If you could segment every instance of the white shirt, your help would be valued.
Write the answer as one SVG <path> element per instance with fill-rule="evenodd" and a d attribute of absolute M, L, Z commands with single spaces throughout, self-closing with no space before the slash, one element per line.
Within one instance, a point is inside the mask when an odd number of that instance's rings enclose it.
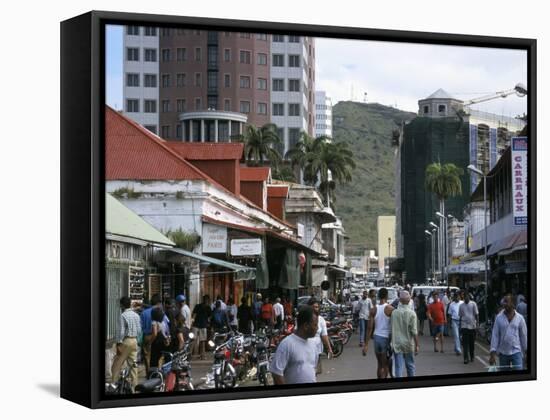
<path fill-rule="evenodd" d="M 302 383 L 312 383 L 316 382 L 317 349 L 313 340 L 301 338 L 294 333 L 282 341 L 277 348 L 276 352 L 270 365 L 270 371 L 274 374 L 284 377 L 285 383 L 289 384 Z"/>
<path fill-rule="evenodd" d="M 369 320 L 369 314 L 370 310 L 372 307 L 372 302 L 370 298 L 365 298 L 367 299 L 361 299 L 359 302 L 359 319 Z"/>
<path fill-rule="evenodd" d="M 374 322 L 375 322 L 375 329 L 373 335 L 376 335 L 380 337 L 389 338 L 391 331 L 391 318 L 385 314 L 384 310 L 388 303 L 386 303 L 377 306 L 377 310 Z"/>
<path fill-rule="evenodd" d="M 236 304 L 235 304 L 228 306 L 228 308 L 227 313 L 232 315 L 232 319 L 230 320 L 230 325 L 238 325 L 237 315 L 238 309 Z"/>
<path fill-rule="evenodd" d="M 281 317 L 282 319 L 284 312 L 284 308 L 281 303 L 275 303 L 273 306 L 273 310 L 274 312 L 276 317 Z"/>
<path fill-rule="evenodd" d="M 315 343 L 317 350 L 317 354 L 321 354 L 323 351 L 323 344 L 321 338 L 328 335 L 326 322 L 323 317 L 320 314 L 318 317 L 318 329 L 316 334 L 314 338 L 309 339 L 311 340 Z"/>
<path fill-rule="evenodd" d="M 449 310 L 450 315 L 453 320 L 460 320 L 459 309 L 463 301 L 460 301 L 456 302 L 454 301 L 450 303 Z"/>
<path fill-rule="evenodd" d="M 184 303 L 181 308 L 181 313 L 184 318 L 185 322 L 184 320 L 185 327 L 189 328 L 190 330 L 191 326 L 191 320 L 192 316 L 191 315 L 191 311 L 188 305 Z"/>

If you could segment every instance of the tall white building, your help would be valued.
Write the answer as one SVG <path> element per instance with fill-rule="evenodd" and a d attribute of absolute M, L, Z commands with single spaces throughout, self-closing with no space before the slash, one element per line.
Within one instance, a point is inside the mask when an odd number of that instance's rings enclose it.
<path fill-rule="evenodd" d="M 291 148 L 298 142 L 302 130 L 313 137 L 314 133 L 315 116 L 314 109 L 315 49 L 313 38 L 300 36 L 273 35 L 271 45 L 271 122 L 277 125 L 279 129 L 279 136 L 284 142 L 284 149 L 280 152 L 285 152 Z"/>
<path fill-rule="evenodd" d="M 332 137 L 333 134 L 332 129 L 332 101 L 325 91 L 315 91 L 315 108 L 316 112 L 315 121 L 315 137 L 323 136 Z"/>
<path fill-rule="evenodd" d="M 123 113 L 130 118 L 156 134 L 158 134 L 159 118 L 159 28 L 134 26 L 125 26 L 123 36 Z"/>

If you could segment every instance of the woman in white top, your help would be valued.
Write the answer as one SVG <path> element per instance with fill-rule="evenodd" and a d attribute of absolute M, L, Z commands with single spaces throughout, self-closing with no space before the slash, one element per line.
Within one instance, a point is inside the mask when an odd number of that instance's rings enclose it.
<path fill-rule="evenodd" d="M 391 327 L 390 318 L 393 310 L 393 306 L 387 303 L 388 292 L 386 288 L 381 288 L 378 293 L 379 304 L 371 309 L 369 327 L 369 331 L 367 335 L 367 341 L 372 335 L 375 347 L 375 354 L 378 362 L 377 373 L 377 377 L 382 379 L 386 378 L 389 372 L 387 353 L 390 343 Z"/>

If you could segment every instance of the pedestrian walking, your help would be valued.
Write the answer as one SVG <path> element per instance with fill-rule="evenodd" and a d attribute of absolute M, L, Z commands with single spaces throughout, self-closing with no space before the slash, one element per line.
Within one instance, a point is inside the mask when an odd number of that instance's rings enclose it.
<path fill-rule="evenodd" d="M 255 324 L 255 331 L 257 331 L 261 326 L 261 309 L 263 305 L 263 302 L 261 293 L 257 293 L 255 297 L 255 299 L 253 303 L 253 308 Z"/>
<path fill-rule="evenodd" d="M 359 320 L 359 304 L 360 300 L 359 296 L 355 295 L 352 302 L 351 306 L 352 318 L 352 322 L 354 326 L 354 328 L 358 328 Z"/>
<path fill-rule="evenodd" d="M 186 329 L 187 329 L 185 333 L 186 335 L 190 332 L 191 328 L 191 319 L 192 317 L 190 308 L 187 303 L 187 299 L 185 295 L 181 294 L 176 297 L 176 302 L 184 320 L 184 325 Z"/>
<path fill-rule="evenodd" d="M 212 329 L 214 333 L 222 333 L 226 331 L 230 325 L 229 322 L 227 311 L 222 309 L 221 301 L 217 300 L 215 303 L 215 308 L 211 315 L 211 319 L 210 320 Z"/>
<path fill-rule="evenodd" d="M 450 324 L 449 315 L 449 306 L 451 302 L 450 295 L 450 290 L 448 287 L 443 293 L 441 297 L 441 300 L 444 306 L 444 308 L 446 316 L 446 322 L 444 326 L 444 331 L 443 335 L 445 336 L 449 336 L 449 322 Z"/>
<path fill-rule="evenodd" d="M 314 341 L 309 339 L 315 337 L 318 330 L 318 317 L 311 306 L 307 305 L 302 305 L 298 310 L 297 320 L 298 328 L 278 345 L 277 349 L 270 364 L 270 370 L 276 385 L 303 383 L 312 383 L 316 382 L 317 346 Z"/>
<path fill-rule="evenodd" d="M 419 334 L 419 335 L 423 336 L 424 334 L 424 327 L 425 321 L 427 318 L 427 310 L 426 299 L 425 295 L 421 291 L 418 296 L 418 303 L 416 308 L 416 312 L 419 324 L 418 330 Z"/>
<path fill-rule="evenodd" d="M 459 306 L 460 329 L 462 337 L 464 364 L 467 364 L 474 361 L 475 353 L 475 340 L 477 327 L 479 324 L 479 313 L 477 305 L 474 301 L 470 299 L 470 294 L 466 292 L 464 295 L 464 302 Z"/>
<path fill-rule="evenodd" d="M 517 309 L 516 307 L 517 312 L 521 314 L 523 317 L 526 323 L 528 322 L 528 309 L 527 300 L 522 294 L 522 296 L 518 298 L 519 303 L 517 305 Z"/>
<path fill-rule="evenodd" d="M 247 298 L 243 296 L 241 299 L 241 304 L 238 309 L 237 315 L 238 323 L 238 330 L 242 333 L 246 335 L 250 334 L 252 329 L 252 325 L 254 318 L 254 314 L 252 308 L 248 305 Z"/>
<path fill-rule="evenodd" d="M 133 390 L 137 384 L 138 376 L 137 364 L 138 340 L 142 333 L 140 316 L 131 309 L 131 301 L 129 297 L 125 296 L 119 300 L 121 312 L 116 333 L 116 354 L 113 360 L 111 371 L 112 384 L 116 384 L 119 380 L 120 372 L 124 363 L 127 362 L 130 369 L 131 389 Z"/>
<path fill-rule="evenodd" d="M 332 358 L 332 350 L 330 342 L 328 338 L 327 326 L 324 318 L 320 314 L 320 303 L 318 299 L 313 297 L 308 301 L 308 305 L 312 307 L 314 312 L 318 318 L 318 328 L 315 336 L 311 339 L 315 342 L 317 350 L 317 354 L 316 373 L 318 375 L 322 373 L 321 354 L 325 351 L 329 359 Z"/>
<path fill-rule="evenodd" d="M 415 376 L 415 365 L 414 356 L 418 354 L 419 350 L 419 346 L 417 330 L 417 316 L 410 304 L 410 293 L 404 290 L 399 293 L 400 302 L 396 310 L 391 313 L 391 340 L 394 353 L 395 367 L 395 377 L 403 377 L 403 368 L 406 367 L 407 375 L 409 377 Z"/>
<path fill-rule="evenodd" d="M 375 354 L 378 362 L 377 373 L 378 379 L 385 379 L 389 373 L 389 366 L 388 355 L 390 348 L 391 321 L 390 318 L 394 309 L 391 305 L 387 303 L 388 292 L 386 288 L 381 288 L 378 292 L 378 296 L 379 304 L 371 309 L 369 316 L 370 320 L 366 339 L 364 347 L 364 352 L 368 351 L 368 343 L 369 337 L 373 336 Z"/>
<path fill-rule="evenodd" d="M 444 328 L 447 322 L 446 317 L 445 308 L 443 303 L 439 298 L 439 294 L 436 290 L 432 293 L 433 303 L 429 304 L 427 310 L 427 316 L 431 323 L 432 327 L 432 332 L 434 348 L 434 352 L 438 352 L 436 345 L 439 340 L 440 346 L 440 352 L 444 354 Z"/>
<path fill-rule="evenodd" d="M 227 308 L 226 312 L 230 328 L 235 331 L 239 330 L 238 329 L 238 309 L 237 305 L 236 305 L 233 297 L 229 297 Z"/>
<path fill-rule="evenodd" d="M 210 298 L 208 295 L 204 295 L 201 303 L 196 305 L 193 310 L 192 317 L 193 332 L 197 339 L 195 342 L 198 347 L 198 351 L 201 359 L 205 359 L 205 344 L 208 339 L 208 330 L 207 332 L 210 317 L 212 312 L 210 305 Z"/>
<path fill-rule="evenodd" d="M 504 310 L 497 315 L 493 328 L 491 344 L 489 364 L 494 365 L 496 361 L 496 356 L 499 356 L 499 370 L 522 370 L 524 367 L 524 359 L 527 349 L 527 327 L 523 316 L 516 311 L 513 296 L 509 294 L 504 297 Z"/>
<path fill-rule="evenodd" d="M 150 368 L 159 368 L 162 355 L 162 352 L 169 350 L 171 334 L 168 325 L 164 322 L 165 314 L 162 308 L 156 307 L 152 310 L 152 326 L 151 351 Z"/>
<path fill-rule="evenodd" d="M 265 328 L 272 328 L 274 324 L 274 317 L 273 306 L 270 302 L 269 298 L 267 297 L 266 297 L 263 304 L 261 308 L 261 325 Z"/>
<path fill-rule="evenodd" d="M 143 335 L 142 348 L 142 354 L 145 367 L 145 371 L 148 372 L 150 368 L 151 349 L 152 339 L 152 310 L 156 307 L 162 308 L 162 303 L 160 295 L 156 294 L 151 297 L 151 306 L 143 311 L 140 316 L 141 320 L 141 326 Z"/>
<path fill-rule="evenodd" d="M 359 346 L 363 347 L 368 340 L 366 339 L 368 327 L 368 323 L 370 316 L 370 312 L 373 306 L 371 299 L 369 299 L 366 289 L 363 293 L 361 300 L 358 301 L 357 307 L 359 326 Z M 365 354 L 365 351 L 362 352 Z"/>
<path fill-rule="evenodd" d="M 459 309 L 463 303 L 460 299 L 459 293 L 457 291 L 453 297 L 453 301 L 450 303 L 448 313 L 449 317 L 451 320 L 451 328 L 454 341 L 454 350 L 456 355 L 459 356 L 462 354 L 461 348 L 461 344 L 460 335 L 461 335 L 460 328 L 460 318 Z"/>
<path fill-rule="evenodd" d="M 274 317 L 275 329 L 282 329 L 283 325 L 284 317 L 284 308 L 279 297 L 277 297 L 273 306 L 273 313 Z"/>

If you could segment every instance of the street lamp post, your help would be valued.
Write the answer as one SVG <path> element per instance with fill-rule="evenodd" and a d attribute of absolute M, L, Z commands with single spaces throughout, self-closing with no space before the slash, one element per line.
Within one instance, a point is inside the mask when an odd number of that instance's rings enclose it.
<path fill-rule="evenodd" d="M 443 264 L 445 273 L 444 277 L 446 285 L 448 286 L 448 277 L 447 273 L 448 259 L 448 233 L 447 216 L 439 212 L 434 213 L 441 219 L 443 220 L 443 231 L 442 238 Z"/>
<path fill-rule="evenodd" d="M 489 321 L 488 320 L 487 296 L 488 294 L 488 258 L 487 251 L 488 245 L 487 222 L 487 191 L 486 184 L 487 176 L 479 169 L 475 165 L 471 164 L 466 168 L 471 172 L 482 177 L 483 179 L 483 199 L 484 207 L 483 205 L 484 213 L 483 211 L 484 227 L 484 261 L 485 265 L 484 278 L 485 285 L 484 306 L 485 322 Z"/>
<path fill-rule="evenodd" d="M 433 276 L 434 269 L 433 265 L 434 263 L 434 253 L 433 246 L 434 238 L 431 232 L 427 230 L 425 230 L 426 236 L 427 234 L 430 240 L 430 249 L 431 253 L 430 257 L 429 268 L 431 268 L 432 276 Z"/>
<path fill-rule="evenodd" d="M 436 267 L 437 265 L 437 271 L 441 272 L 441 236 L 440 227 L 434 223 L 435 222 L 430 221 L 430 226 L 431 226 L 437 230 L 437 258 L 437 262 Z M 435 279 L 435 272 L 434 274 L 434 281 Z"/>

